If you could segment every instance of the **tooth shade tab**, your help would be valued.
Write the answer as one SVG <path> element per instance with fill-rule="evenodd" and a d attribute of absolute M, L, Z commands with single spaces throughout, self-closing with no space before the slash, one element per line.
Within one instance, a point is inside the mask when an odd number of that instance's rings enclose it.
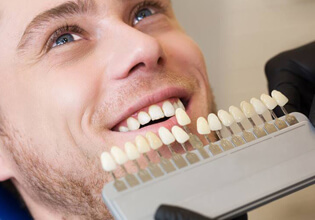
<path fill-rule="evenodd" d="M 218 112 L 218 116 L 224 126 L 230 127 L 235 121 L 232 115 L 230 115 L 227 111 L 223 110 L 219 110 Z"/>
<path fill-rule="evenodd" d="M 136 144 L 137 148 L 140 153 L 146 153 L 150 151 L 150 147 L 149 144 L 145 138 L 141 135 L 137 135 L 135 139 Z"/>
<path fill-rule="evenodd" d="M 207 121 L 204 117 L 199 117 L 197 120 L 197 130 L 199 134 L 206 135 L 211 133 L 209 125 Z"/>
<path fill-rule="evenodd" d="M 183 109 L 185 112 L 185 107 L 181 101 L 182 100 L 178 100 L 177 105 L 178 103 L 179 108 Z"/>
<path fill-rule="evenodd" d="M 172 128 L 172 132 L 177 142 L 181 143 L 182 144 L 189 140 L 189 135 L 181 128 L 177 126 L 173 126 Z"/>
<path fill-rule="evenodd" d="M 114 145 L 111 149 L 111 154 L 116 162 L 117 164 L 121 165 L 127 162 L 128 161 L 128 157 L 127 156 L 119 147 L 115 146 Z"/>
<path fill-rule="evenodd" d="M 169 130 L 164 127 L 160 127 L 162 128 L 159 128 L 158 132 L 162 142 L 166 145 L 168 145 L 174 142 L 175 141 L 175 137 L 173 135 Z"/>
<path fill-rule="evenodd" d="M 171 102 L 169 101 L 165 101 L 162 106 L 162 111 L 163 109 L 164 114 L 166 117 L 170 117 L 174 115 L 175 114 L 175 110 Z"/>
<path fill-rule="evenodd" d="M 142 111 L 138 113 L 138 120 L 141 125 L 144 125 L 151 121 L 151 117 L 146 112 Z"/>
<path fill-rule="evenodd" d="M 241 108 L 243 112 L 247 118 L 252 118 L 256 113 L 254 107 L 249 103 L 245 101 L 242 101 L 240 105 Z"/>
<path fill-rule="evenodd" d="M 208 116 L 208 121 L 210 129 L 210 130 L 215 131 L 221 130 L 222 129 L 222 125 L 218 118 L 214 113 L 210 113 Z"/>
<path fill-rule="evenodd" d="M 271 97 L 270 96 L 266 94 L 262 94 L 260 98 L 262 102 L 266 105 L 269 110 L 273 110 L 277 105 L 277 104 L 276 100 Z"/>
<path fill-rule="evenodd" d="M 114 160 L 111 155 L 107 152 L 103 152 L 101 155 L 101 161 L 102 167 L 105 171 L 110 172 L 116 169 L 117 166 Z"/>
<path fill-rule="evenodd" d="M 139 158 L 140 157 L 140 153 L 138 151 L 136 147 L 133 143 L 129 142 L 126 142 L 125 145 L 125 151 L 129 160 L 135 160 Z"/>
<path fill-rule="evenodd" d="M 155 150 L 163 146 L 163 144 L 159 137 L 154 133 L 149 131 L 149 132 L 146 133 L 146 139 L 148 140 L 150 147 L 154 150 Z"/>
<path fill-rule="evenodd" d="M 129 130 L 131 131 L 138 130 L 140 128 L 140 124 L 139 121 L 132 117 L 129 117 L 127 120 L 127 125 Z"/>
<path fill-rule="evenodd" d="M 257 114 L 261 115 L 268 110 L 266 106 L 258 99 L 256 98 L 252 98 L 250 101 L 250 102 L 253 106 Z"/>
<path fill-rule="evenodd" d="M 177 108 L 175 113 L 178 124 L 182 126 L 185 126 L 191 123 L 191 121 L 189 117 L 185 111 L 183 109 L 179 108 Z"/>
<path fill-rule="evenodd" d="M 288 98 L 280 92 L 276 90 L 273 90 L 271 94 L 271 95 L 276 101 L 278 105 L 282 107 L 288 102 Z"/>
<path fill-rule="evenodd" d="M 130 130 L 128 128 L 124 126 L 120 126 L 119 128 L 119 132 L 127 132 Z"/>
<path fill-rule="evenodd" d="M 163 118 L 164 118 L 164 114 L 161 108 L 157 105 L 151 105 L 149 108 L 148 112 L 152 120 L 157 120 Z"/>
<path fill-rule="evenodd" d="M 236 122 L 239 123 L 244 119 L 245 119 L 245 116 L 243 112 L 238 108 L 234 106 L 230 106 L 229 109 L 230 114 L 231 114 Z"/>

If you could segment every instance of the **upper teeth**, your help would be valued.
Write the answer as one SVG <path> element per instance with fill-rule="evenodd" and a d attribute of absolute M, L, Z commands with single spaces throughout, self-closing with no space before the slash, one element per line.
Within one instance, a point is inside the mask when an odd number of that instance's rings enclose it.
<path fill-rule="evenodd" d="M 149 123 L 152 119 L 152 121 L 160 119 L 166 117 L 171 117 L 175 115 L 175 113 L 176 109 L 180 108 L 184 110 L 185 110 L 183 103 L 178 99 L 178 100 L 173 103 L 173 104 L 168 100 L 163 102 L 162 106 L 156 105 L 156 104 L 149 106 L 148 111 L 149 112 L 141 111 L 138 113 L 137 118 L 130 116 L 126 121 L 127 126 L 119 126 L 118 130 L 121 132 L 125 132 L 137 130 L 140 128 L 140 125 L 145 125 Z"/>

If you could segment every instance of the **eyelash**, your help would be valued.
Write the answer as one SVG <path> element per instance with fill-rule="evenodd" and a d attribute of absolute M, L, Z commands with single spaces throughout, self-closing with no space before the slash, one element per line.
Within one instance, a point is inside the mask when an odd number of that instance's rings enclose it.
<path fill-rule="evenodd" d="M 49 38 L 47 42 L 45 47 L 45 51 L 48 52 L 51 48 L 52 50 L 52 46 L 57 39 L 64 34 L 70 33 L 82 35 L 86 32 L 85 31 L 77 25 L 71 25 L 65 24 L 67 25 L 62 26 L 53 32 L 53 33 Z M 160 1 L 150 0 L 145 0 L 135 6 L 132 11 L 130 20 L 133 22 L 133 20 L 136 16 L 139 11 L 149 7 L 153 7 L 153 8 L 157 9 L 157 13 L 162 13 L 166 11 L 166 6 L 163 5 Z"/>

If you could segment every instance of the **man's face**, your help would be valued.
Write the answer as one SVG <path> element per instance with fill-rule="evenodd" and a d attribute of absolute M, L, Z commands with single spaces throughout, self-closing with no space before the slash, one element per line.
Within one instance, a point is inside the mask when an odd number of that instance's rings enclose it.
<path fill-rule="evenodd" d="M 144 135 L 148 130 L 157 133 L 159 127 L 163 126 L 169 129 L 176 123 L 174 117 L 165 121 L 145 126 L 135 131 L 120 132 L 121 127 L 127 127 L 127 118 L 132 117 L 136 118 L 140 111 L 148 112 L 149 105 L 157 104 L 162 107 L 163 102 L 168 100 L 172 103 L 182 100 L 194 125 L 198 116 L 204 116 L 213 108 L 211 95 L 202 54 L 196 45 L 180 28 L 174 16 L 169 0 L 94 0 L 68 2 L 64 0 L 29 1 L 5 0 L 0 2 L 0 49 L 0 109 L 4 131 L 1 137 L 0 157 L 7 158 L 5 164 L 10 170 L 10 176 L 29 205 L 32 213 L 36 213 L 36 207 L 45 207 L 66 216 L 78 215 L 96 219 L 108 216 L 100 198 L 101 187 L 110 178 L 101 168 L 99 157 L 103 151 L 110 151 L 112 144 L 123 148 L 126 141 L 133 141 L 138 134 Z M 192 124 L 191 129 L 196 130 Z"/>

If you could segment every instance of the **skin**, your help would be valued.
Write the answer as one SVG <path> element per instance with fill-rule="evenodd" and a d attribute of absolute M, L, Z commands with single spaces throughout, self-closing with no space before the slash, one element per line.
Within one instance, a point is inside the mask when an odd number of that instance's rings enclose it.
<path fill-rule="evenodd" d="M 157 0 L 163 5 L 162 9 L 155 6 L 146 6 L 155 13 L 135 24 L 132 11 L 142 0 L 121 1 L 117 0 L 97 0 L 92 6 L 94 11 L 54 20 L 42 26 L 40 31 L 34 31 L 27 44 L 21 39 L 29 23 L 38 15 L 43 12 L 66 2 L 65 0 L 27 1 L 5 0 L 0 2 L 0 75 L 0 142 L 0 181 L 11 180 L 18 189 L 35 219 L 110 219 L 111 217 L 101 199 L 101 188 L 107 182 L 112 180 L 110 176 L 102 170 L 99 157 L 103 151 L 109 151 L 112 144 L 123 148 L 125 142 L 134 140 L 136 135 L 146 133 L 141 131 L 123 133 L 111 131 L 123 111 L 127 113 L 138 100 L 151 101 L 163 93 L 167 93 L 172 97 L 178 97 L 174 92 L 174 88 L 182 90 L 188 105 L 188 112 L 193 123 L 199 116 L 206 116 L 214 107 L 212 94 L 208 82 L 204 60 L 199 48 L 183 31 L 175 19 L 169 0 Z M 69 32 L 78 36 L 78 40 L 52 48 L 45 46 L 48 39 L 54 31 L 65 24 L 72 25 L 74 23 L 84 29 L 84 33 Z M 194 123 L 189 128 L 197 134 Z M 141 166 L 145 167 L 145 161 L 140 159 Z M 117 170 L 116 175 L 121 176 L 121 170 Z M 128 163 L 128 170 L 135 169 Z M 153 132 L 157 133 L 157 128 L 151 128 Z M 150 154 L 154 161 L 154 154 Z"/>

